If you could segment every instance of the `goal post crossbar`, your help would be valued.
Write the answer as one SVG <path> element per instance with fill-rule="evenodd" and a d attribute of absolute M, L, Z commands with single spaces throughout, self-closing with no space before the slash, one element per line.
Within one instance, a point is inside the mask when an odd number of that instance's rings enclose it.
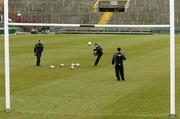
<path fill-rule="evenodd" d="M 51 23 L 53 24 L 49 23 L 8 23 L 9 26 L 50 26 L 59 27 L 57 26 L 62 27 L 114 27 L 118 28 L 116 27 L 120 28 L 118 27 L 127 28 L 161 28 L 159 27 L 164 28 L 162 27 L 166 28 L 168 28 L 171 26 L 169 25 L 165 25 L 167 24 L 161 25 L 120 25 L 110 24 L 106 25 L 96 24 L 57 24 L 53 23 L 55 24 Z"/>
<path fill-rule="evenodd" d="M 168 25 L 101 25 L 97 24 L 93 25 L 89 25 L 90 27 L 129 27 L 140 27 L 144 28 L 155 27 L 169 27 L 170 31 L 170 114 L 171 116 L 175 116 L 176 115 L 175 110 L 175 17 L 174 4 L 174 0 L 169 0 L 169 16 L 170 24 Z M 5 30 L 4 39 L 5 59 L 5 95 L 6 101 L 5 99 L 6 107 L 6 111 L 9 112 L 10 110 L 10 73 L 9 56 L 9 26 L 55 26 L 74 27 L 87 27 L 88 25 L 74 24 L 58 24 L 34 23 L 9 23 L 9 17 L 8 4 L 8 0 L 4 0 L 4 32 Z"/>

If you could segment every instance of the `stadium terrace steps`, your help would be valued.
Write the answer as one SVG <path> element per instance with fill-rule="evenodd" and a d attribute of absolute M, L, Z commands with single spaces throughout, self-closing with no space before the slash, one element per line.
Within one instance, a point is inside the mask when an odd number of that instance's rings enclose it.
<path fill-rule="evenodd" d="M 31 17 L 34 21 L 39 22 L 46 22 L 50 23 L 54 22 L 61 23 L 75 23 L 80 22 L 87 21 L 88 16 L 87 12 L 90 11 L 90 6 L 88 6 L 92 3 L 85 1 L 87 2 L 80 0 L 75 1 L 67 0 L 42 0 L 25 0 L 27 1 L 19 0 L 13 0 L 9 2 L 10 7 L 10 11 L 14 11 L 15 14 L 20 13 L 22 14 L 21 18 L 24 19 L 26 19 L 22 17 Z M 24 22 L 23 20 L 20 22 Z M 47 18 L 49 19 L 44 19 Z"/>
<path fill-rule="evenodd" d="M 100 24 L 108 24 L 109 23 L 110 19 L 113 15 L 113 13 L 111 12 L 104 12 L 99 22 L 97 23 Z"/>
<path fill-rule="evenodd" d="M 3 10 L 2 11 L 3 7 L 4 2 L 3 4 L 4 0 L 0 0 L 0 12 L 4 11 Z"/>
<path fill-rule="evenodd" d="M 10 12 L 14 12 L 14 14 L 21 13 L 21 22 L 28 22 L 28 18 L 32 21 L 38 22 L 43 23 L 41 22 L 52 23 L 77 23 L 82 24 L 80 23 L 89 24 L 98 24 L 99 20 L 101 19 L 102 13 L 98 12 L 93 12 L 92 8 L 95 3 L 98 0 L 10 0 L 9 2 L 9 6 Z M 169 24 L 169 0 L 130 0 L 129 7 L 129 8 L 126 13 L 113 13 L 112 17 L 109 20 L 109 24 Z M 175 0 L 176 10 L 176 25 L 180 25 L 180 7 L 179 9 L 180 2 L 179 0 Z M 106 21 L 105 19 L 104 22 Z"/>
<path fill-rule="evenodd" d="M 129 23 L 127 24 L 168 24 L 169 18 L 169 8 L 168 10 L 169 5 L 167 0 L 132 0 L 134 1 L 130 1 L 130 8 L 128 9 L 127 16 L 126 14 L 122 14 L 116 13 L 114 14 L 112 20 L 111 18 L 111 22 L 114 22 L 114 19 L 118 20 L 117 22 L 123 23 L 125 24 Z"/>

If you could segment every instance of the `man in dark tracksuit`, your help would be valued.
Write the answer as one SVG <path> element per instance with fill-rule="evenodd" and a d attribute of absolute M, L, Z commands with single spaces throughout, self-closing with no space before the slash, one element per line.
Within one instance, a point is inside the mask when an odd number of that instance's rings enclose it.
<path fill-rule="evenodd" d="M 40 66 L 40 63 L 41 55 L 43 51 L 44 46 L 43 45 L 40 41 L 39 39 L 38 42 L 35 46 L 34 49 L 34 53 L 37 58 L 37 60 L 36 65 L 39 66 Z"/>
<path fill-rule="evenodd" d="M 115 64 L 115 69 L 117 80 L 118 81 L 120 81 L 120 76 L 118 75 L 121 75 L 121 80 L 125 81 L 123 80 L 125 80 L 124 75 L 124 70 L 123 61 L 127 59 L 126 58 L 125 55 L 121 52 L 121 48 L 117 48 L 117 51 L 114 55 L 112 59 L 112 64 L 116 63 Z"/>
<path fill-rule="evenodd" d="M 94 56 L 97 56 L 96 60 L 94 64 L 96 67 L 100 59 L 103 54 L 103 48 L 99 45 L 96 43 L 94 44 L 95 46 L 94 50 L 93 48 Z"/>

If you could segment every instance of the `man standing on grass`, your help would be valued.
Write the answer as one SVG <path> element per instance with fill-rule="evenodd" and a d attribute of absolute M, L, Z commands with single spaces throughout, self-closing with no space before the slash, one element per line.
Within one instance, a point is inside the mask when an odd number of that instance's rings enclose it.
<path fill-rule="evenodd" d="M 36 64 L 36 66 L 40 66 L 40 63 L 41 55 L 43 51 L 44 46 L 43 45 L 39 39 L 34 48 L 34 53 L 37 59 Z"/>
<path fill-rule="evenodd" d="M 117 79 L 117 81 L 120 81 L 120 74 L 121 76 L 121 80 L 124 81 L 125 80 L 124 75 L 124 70 L 123 61 L 126 60 L 125 53 L 124 55 L 121 51 L 121 48 L 119 47 L 118 46 L 117 51 L 114 55 L 112 59 L 112 64 L 116 63 L 115 64 L 115 71 Z"/>
<path fill-rule="evenodd" d="M 103 54 L 103 48 L 99 45 L 96 43 L 94 44 L 95 48 L 93 49 L 94 55 L 95 56 L 97 56 L 96 60 L 94 64 L 96 67 L 97 65 L 98 64 L 100 59 Z"/>

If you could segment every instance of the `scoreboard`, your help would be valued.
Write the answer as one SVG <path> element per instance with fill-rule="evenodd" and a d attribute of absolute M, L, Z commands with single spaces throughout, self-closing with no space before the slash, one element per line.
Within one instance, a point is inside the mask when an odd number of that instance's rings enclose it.
<path fill-rule="evenodd" d="M 126 12 L 126 8 L 127 9 L 129 4 L 129 0 L 100 0 L 98 4 L 99 13 L 100 12 Z"/>

